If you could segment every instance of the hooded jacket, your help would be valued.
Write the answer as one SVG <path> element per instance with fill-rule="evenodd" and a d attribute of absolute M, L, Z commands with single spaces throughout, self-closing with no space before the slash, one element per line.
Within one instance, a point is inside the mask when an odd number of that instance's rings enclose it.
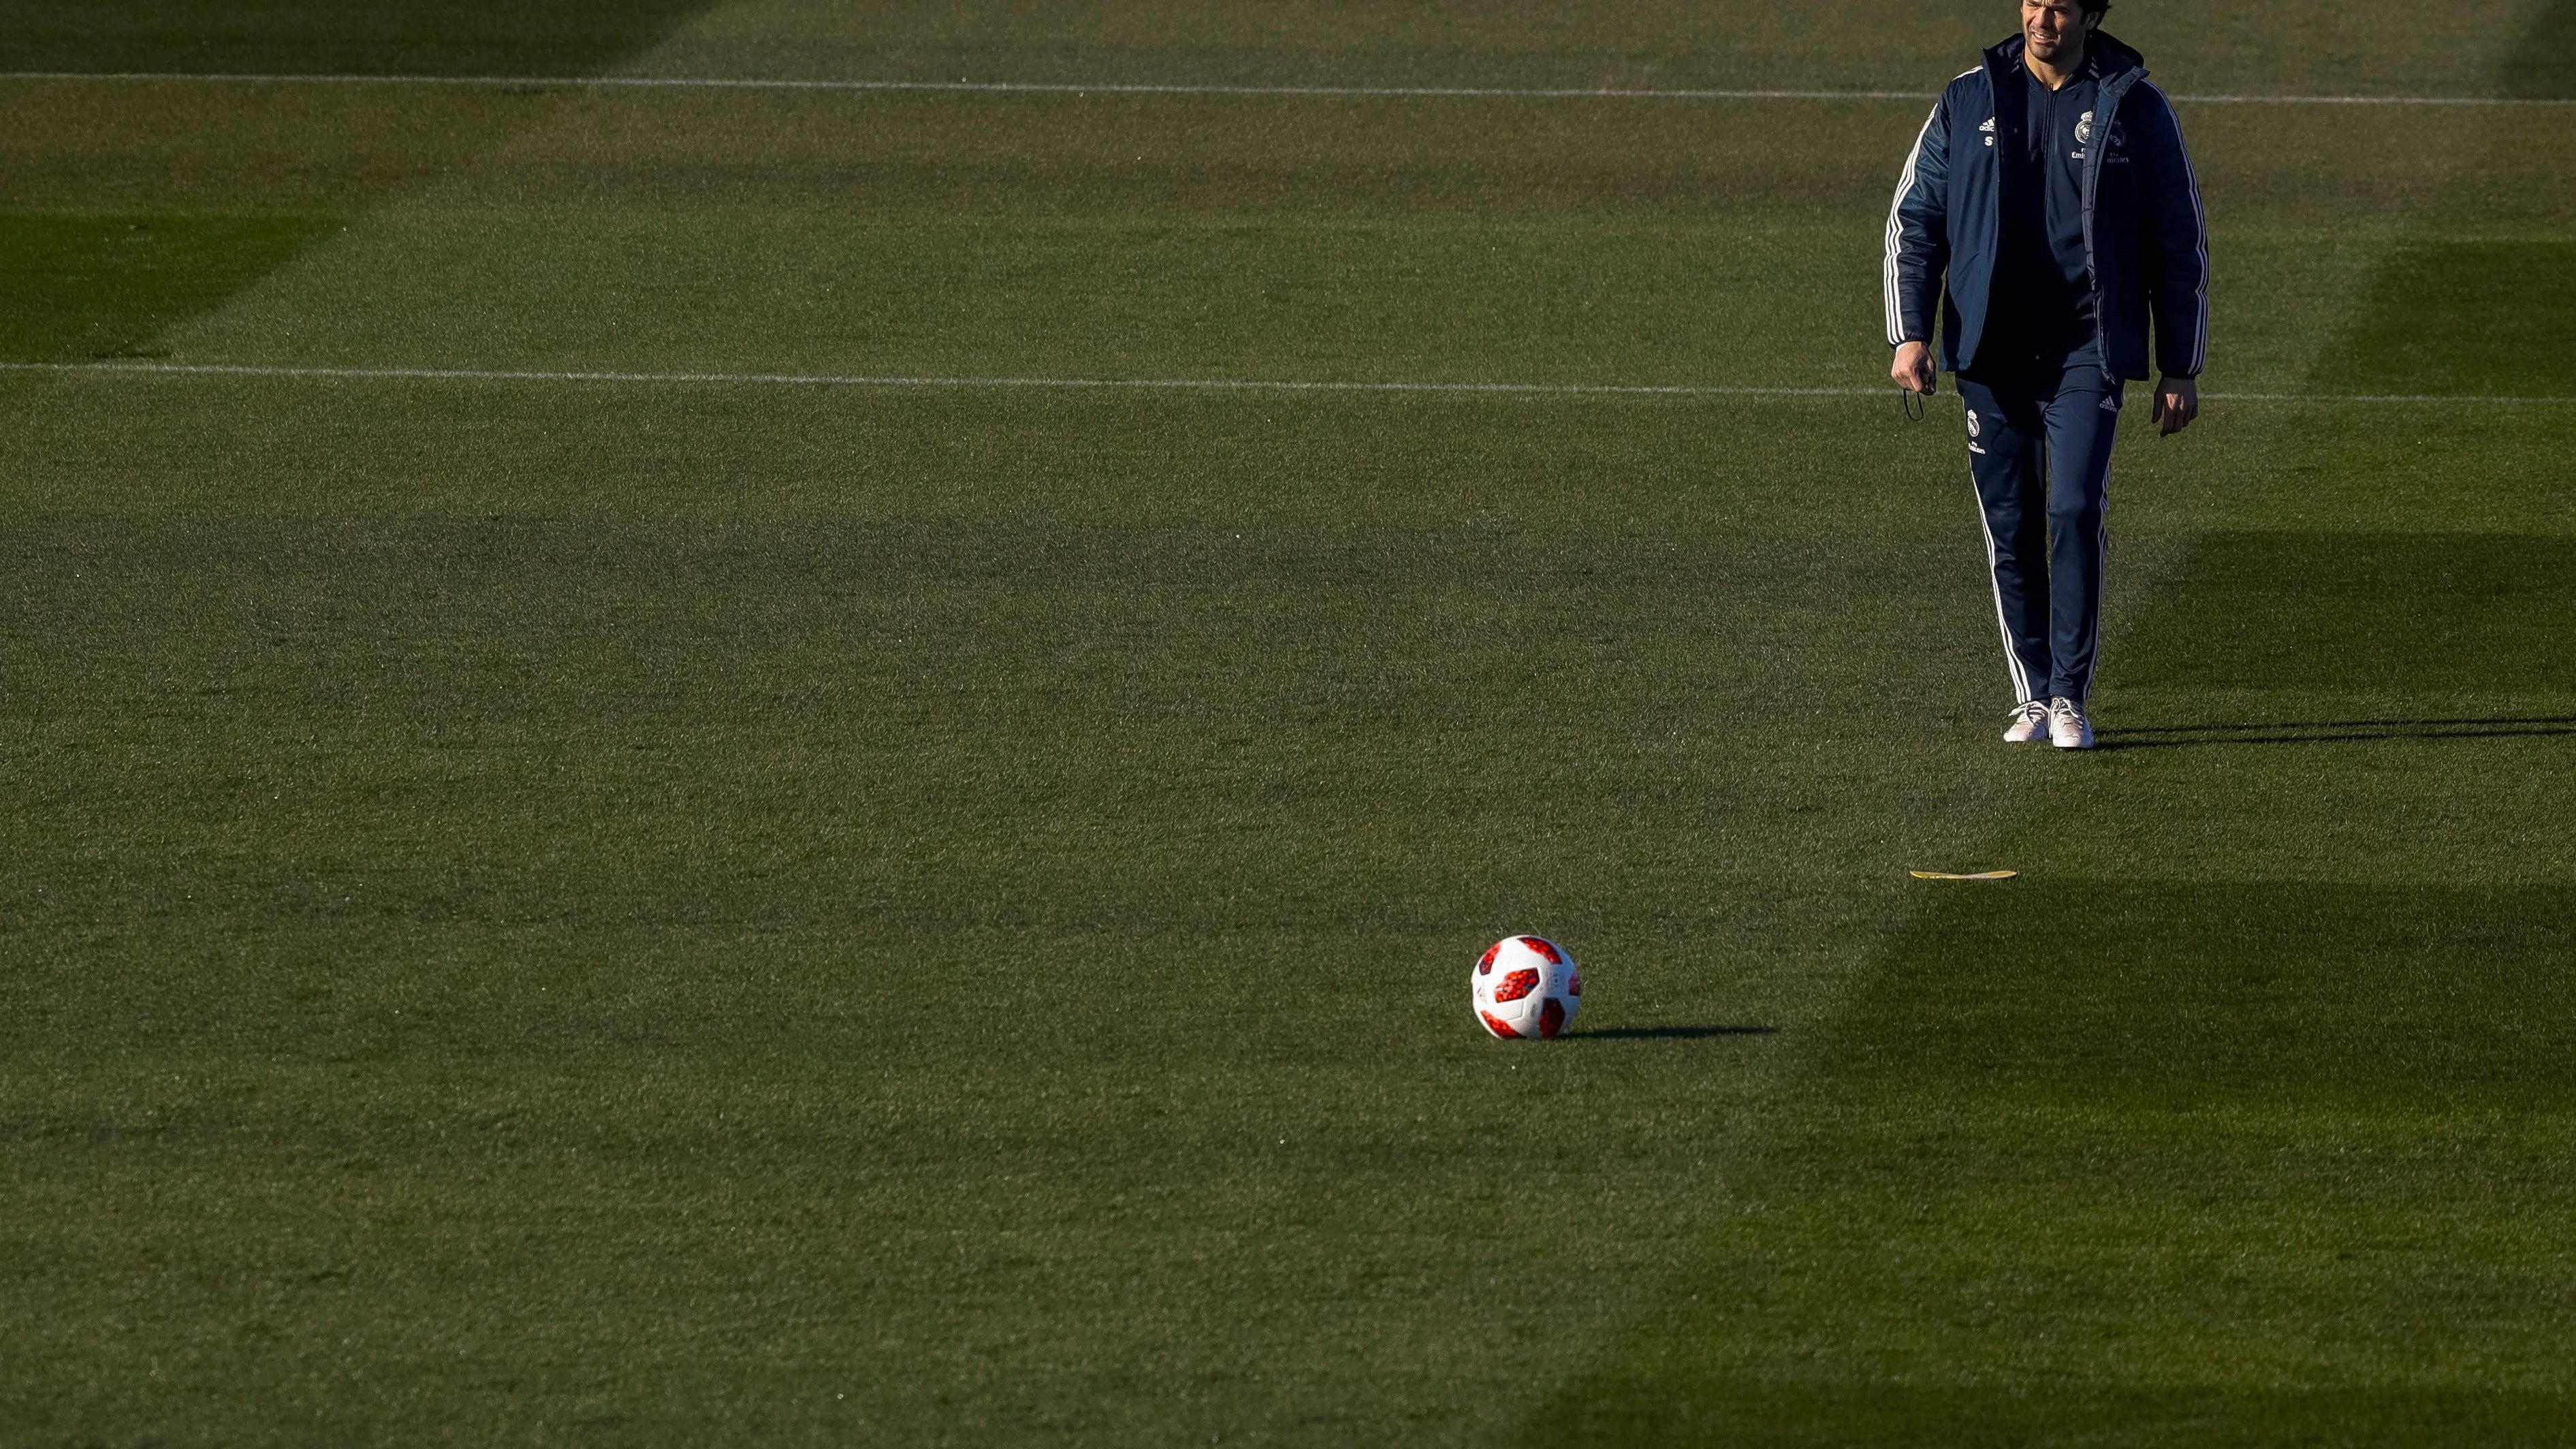
<path fill-rule="evenodd" d="M 2177 378 L 2197 377 L 2205 362 L 2208 322 L 2206 225 L 2193 168 L 2168 97 L 2148 81 L 2140 53 L 2098 31 L 2088 41 L 2100 67 L 2092 144 L 2086 144 L 2081 193 L 2088 273 L 2105 367 L 2118 378 L 2147 380 L 2151 353 L 2158 372 Z M 1886 228 L 1883 286 L 1889 345 L 1931 340 L 1938 304 L 1941 369 L 1954 372 L 1975 366 L 2001 247 L 2002 186 L 2012 185 L 1999 148 L 2023 146 L 2027 90 L 2021 74 L 2024 39 L 2017 35 L 1985 52 L 1980 65 L 1953 80 L 1930 112 L 1900 176 Z"/>

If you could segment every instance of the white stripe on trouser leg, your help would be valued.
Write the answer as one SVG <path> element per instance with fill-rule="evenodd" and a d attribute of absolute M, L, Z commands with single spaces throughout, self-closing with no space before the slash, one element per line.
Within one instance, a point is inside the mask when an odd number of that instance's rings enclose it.
<path fill-rule="evenodd" d="M 2101 621 L 2108 580 L 2107 562 L 2108 544 L 2107 530 L 2109 463 L 2106 458 L 2097 510 L 2097 525 L 2094 563 L 2096 582 L 2088 623 L 2088 633 L 2094 645 L 2094 656 L 2085 681 L 2085 697 L 2079 704 L 2089 703 L 2090 689 L 2099 676 L 2103 651 Z M 2115 414 L 2114 429 L 2118 423 Z"/>
<path fill-rule="evenodd" d="M 1995 600 L 2000 634 L 2003 642 L 2009 672 L 2016 691 L 2016 704 L 2031 702 L 2036 697 L 2030 687 L 2027 673 L 2020 660 L 2001 592 L 1998 549 L 1984 505 L 1982 493 L 1977 487 L 1972 468 L 1972 494 L 1986 546 L 1989 577 Z"/>

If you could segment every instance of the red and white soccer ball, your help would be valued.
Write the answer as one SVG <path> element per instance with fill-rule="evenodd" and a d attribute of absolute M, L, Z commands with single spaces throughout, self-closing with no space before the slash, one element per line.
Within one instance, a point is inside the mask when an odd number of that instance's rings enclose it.
<path fill-rule="evenodd" d="M 1506 1039 L 1544 1039 L 1557 1037 L 1573 1019 L 1580 1005 L 1582 986 L 1578 965 L 1561 947 L 1534 935 L 1509 936 L 1486 950 L 1471 975 L 1472 1005 L 1481 1024 L 1495 1037 Z"/>

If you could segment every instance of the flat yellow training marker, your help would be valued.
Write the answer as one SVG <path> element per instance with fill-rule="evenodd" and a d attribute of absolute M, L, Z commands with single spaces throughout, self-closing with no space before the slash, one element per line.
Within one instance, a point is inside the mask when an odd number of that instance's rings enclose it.
<path fill-rule="evenodd" d="M 1917 870 L 1912 870 L 1909 874 L 1915 878 L 1931 880 L 1998 880 L 2014 878 L 2019 874 L 2014 870 L 2001 870 L 1966 874 Z"/>

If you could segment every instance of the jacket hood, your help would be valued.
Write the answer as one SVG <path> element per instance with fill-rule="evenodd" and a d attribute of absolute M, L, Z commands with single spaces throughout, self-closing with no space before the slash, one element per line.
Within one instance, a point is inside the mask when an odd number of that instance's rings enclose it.
<path fill-rule="evenodd" d="M 2144 74 L 2145 64 L 2142 54 L 2104 31 L 2097 30 L 2088 41 L 2088 50 L 2098 60 L 2105 79 L 2131 71 Z M 1987 50 L 1984 57 L 1991 68 L 2006 69 L 2019 66 L 2026 43 L 2024 35 L 2017 33 Z"/>

